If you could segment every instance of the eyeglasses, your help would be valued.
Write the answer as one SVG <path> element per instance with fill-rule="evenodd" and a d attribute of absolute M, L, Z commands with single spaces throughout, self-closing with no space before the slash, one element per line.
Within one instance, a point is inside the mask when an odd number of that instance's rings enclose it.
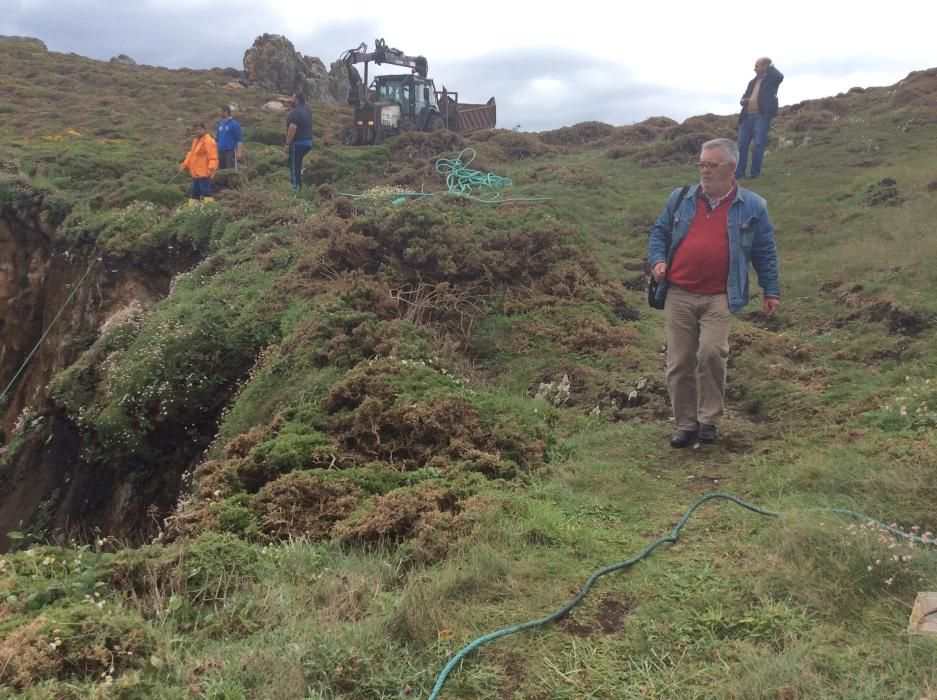
<path fill-rule="evenodd" d="M 727 162 L 716 162 L 704 161 L 697 164 L 700 169 L 709 170 L 714 170 L 718 168 L 723 165 L 727 164 Z"/>

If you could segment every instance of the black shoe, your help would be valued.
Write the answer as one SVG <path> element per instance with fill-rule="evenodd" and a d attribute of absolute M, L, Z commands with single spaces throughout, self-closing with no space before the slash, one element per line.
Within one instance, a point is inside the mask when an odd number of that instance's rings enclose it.
<path fill-rule="evenodd" d="M 684 448 L 690 446 L 695 440 L 697 436 L 697 431 L 685 430 L 678 430 L 671 436 L 670 444 L 672 448 Z"/>
<path fill-rule="evenodd" d="M 703 424 L 699 425 L 698 435 L 699 443 L 709 445 L 715 444 L 717 437 L 717 429 L 715 425 Z"/>

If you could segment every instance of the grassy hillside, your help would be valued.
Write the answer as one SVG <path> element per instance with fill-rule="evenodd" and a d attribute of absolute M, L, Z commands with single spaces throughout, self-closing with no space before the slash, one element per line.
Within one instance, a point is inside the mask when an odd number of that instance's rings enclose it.
<path fill-rule="evenodd" d="M 781 257 L 783 302 L 778 318 L 765 318 L 753 304 L 733 323 L 728 414 L 716 448 L 673 452 L 661 363 L 662 319 L 641 301 L 646 234 L 672 188 L 697 178 L 693 166 L 703 139 L 733 135 L 734 118 L 706 115 L 677 124 L 661 117 L 624 128 L 589 122 L 538 135 L 498 130 L 463 142 L 452 134 L 406 135 L 378 148 L 352 149 L 337 145 L 345 108 L 314 105 L 317 134 L 302 195 L 292 195 L 278 138 L 283 117 L 260 109 L 272 96 L 253 89 L 234 91 L 222 71 L 181 71 L 112 65 L 0 42 L 0 115 L 0 205 L 13 209 L 37 205 L 53 223 L 59 244 L 80 255 L 147 260 L 183 246 L 200 261 L 152 308 L 129 307 L 84 342 L 79 360 L 50 380 L 50 398 L 23 420 L 0 454 L 0 475 L 32 450 L 53 450 L 64 425 L 79 446 L 60 455 L 80 469 L 108 469 L 138 484 L 141 500 L 161 470 L 183 471 L 186 485 L 172 514 L 153 508 L 147 529 L 58 540 L 41 512 L 12 536 L 15 550 L 0 557 L 0 695 L 39 698 L 425 698 L 451 655 L 483 633 L 543 616 L 565 604 L 594 570 L 629 558 L 670 530 L 696 497 L 723 490 L 783 514 L 769 519 L 721 502 L 698 510 L 680 539 L 632 569 L 603 577 L 583 604 L 561 622 L 496 641 L 472 655 L 447 679 L 443 698 L 937 698 L 936 641 L 904 633 L 915 593 L 937 587 L 937 553 L 817 508 L 846 507 L 932 538 L 937 529 L 937 366 L 934 249 L 937 69 L 915 74 L 898 84 L 786 107 L 776 122 L 764 173 L 751 187 L 768 199 Z M 245 176 L 232 177 L 214 205 L 184 208 L 184 183 L 172 181 L 194 118 L 210 119 L 222 101 L 235 101 L 250 138 Z M 550 197 L 491 206 L 444 196 L 393 203 L 397 190 L 443 190 L 433 162 L 467 145 L 479 152 L 474 167 L 513 178 L 505 198 Z"/>

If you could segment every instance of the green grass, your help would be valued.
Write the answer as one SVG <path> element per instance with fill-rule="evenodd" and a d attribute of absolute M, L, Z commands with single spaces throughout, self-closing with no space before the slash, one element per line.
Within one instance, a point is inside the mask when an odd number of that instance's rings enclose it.
<path fill-rule="evenodd" d="M 752 305 L 734 323 L 726 419 L 716 448 L 674 452 L 667 445 L 669 409 L 661 377 L 662 320 L 635 289 L 650 227 L 670 190 L 697 177 L 678 148 L 690 133 L 732 134 L 731 116 L 670 133 L 678 138 L 627 145 L 628 129 L 586 124 L 540 136 L 507 132 L 477 135 L 478 165 L 514 179 L 513 194 L 549 196 L 549 202 L 489 208 L 446 198 L 397 206 L 334 196 L 383 184 L 430 182 L 427 167 L 405 154 L 435 147 L 409 135 L 410 150 L 342 148 L 336 141 L 348 109 L 314 105 L 320 137 L 309 161 L 312 190 L 290 193 L 278 140 L 282 119 L 259 109 L 270 96 L 254 88 L 237 95 L 249 139 L 247 180 L 209 206 L 178 209 L 185 183 L 169 182 L 187 145 L 187 124 L 230 97 L 219 74 L 138 67 L 126 75 L 98 62 L 0 47 L 13 68 L 1 78 L 0 207 L 48 211 L 59 246 L 149 267 L 176 254 L 190 262 L 162 301 L 125 310 L 87 336 L 86 349 L 51 381 L 51 402 L 6 444 L 0 472 L 57 440 L 52 416 L 76 431 L 71 469 L 111 469 L 125 489 L 192 474 L 182 503 L 168 523 L 153 515 L 155 543 L 133 547 L 113 537 L 57 547 L 44 541 L 60 495 L 52 493 L 0 561 L 0 695 L 33 697 L 424 698 L 450 656 L 479 635 L 552 613 L 570 599 L 594 570 L 629 558 L 670 530 L 696 497 L 728 491 L 783 515 L 769 519 L 718 501 L 699 509 L 680 538 L 634 567 L 605 576 L 567 620 L 490 643 L 465 660 L 446 681 L 445 698 L 928 698 L 937 694 L 934 640 L 904 634 L 913 597 L 937 583 L 937 550 L 902 542 L 818 508 L 844 507 L 904 528 L 935 531 L 937 433 L 934 337 L 937 303 L 931 271 L 934 143 L 928 128 L 905 125 L 928 110 L 897 105 L 888 91 L 851 94 L 779 116 L 773 132 L 811 145 L 772 152 L 754 188 L 768 200 L 781 254 L 783 301 L 780 317 L 768 321 Z M 570 376 L 572 396 L 564 408 L 531 399 L 539 384 Z M 142 110 L 118 100 L 116 88 L 134 91 Z M 60 117 L 34 120 L 54 96 Z"/>

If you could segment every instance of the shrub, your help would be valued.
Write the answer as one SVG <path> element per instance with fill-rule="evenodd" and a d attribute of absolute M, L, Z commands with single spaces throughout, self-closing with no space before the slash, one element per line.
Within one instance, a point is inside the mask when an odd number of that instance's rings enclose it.
<path fill-rule="evenodd" d="M 244 136 L 245 142 L 252 142 L 272 146 L 282 146 L 285 141 L 285 133 L 283 130 L 265 126 L 252 126 L 244 129 Z"/>
<path fill-rule="evenodd" d="M 536 135 L 506 130 L 497 130 L 487 141 L 478 147 L 478 154 L 488 159 L 503 162 L 511 162 L 541 156 L 549 152 L 551 148 L 540 140 Z"/>
<path fill-rule="evenodd" d="M 291 473 L 265 485 L 253 500 L 252 507 L 260 522 L 260 529 L 264 536 L 276 539 L 299 535 L 315 539 L 325 538 L 337 522 L 347 516 L 355 508 L 360 492 L 354 484 L 343 480 L 327 480 L 320 476 L 309 473 Z"/>
<path fill-rule="evenodd" d="M 584 146 L 606 139 L 615 132 L 616 127 L 602 122 L 594 121 L 588 121 L 569 126 L 550 131 L 542 132 L 539 136 L 542 141 L 551 145 L 574 146 Z"/>
<path fill-rule="evenodd" d="M 90 602 L 57 609 L 54 616 L 42 615 L 5 636 L 0 643 L 0 655 L 7 661 L 0 670 L 0 681 L 24 690 L 43 680 L 52 679 L 103 679 L 112 678 L 132 668 L 144 666 L 158 647 L 155 636 L 138 615 L 109 603 L 98 604 Z"/>
<path fill-rule="evenodd" d="M 428 482 L 411 489 L 398 489 L 384 496 L 377 497 L 366 511 L 334 527 L 333 532 L 340 542 L 349 542 L 353 541 L 374 544 L 384 539 L 398 541 L 407 538 L 420 526 L 436 520 L 441 512 L 458 512 L 456 495 L 449 488 Z"/>

